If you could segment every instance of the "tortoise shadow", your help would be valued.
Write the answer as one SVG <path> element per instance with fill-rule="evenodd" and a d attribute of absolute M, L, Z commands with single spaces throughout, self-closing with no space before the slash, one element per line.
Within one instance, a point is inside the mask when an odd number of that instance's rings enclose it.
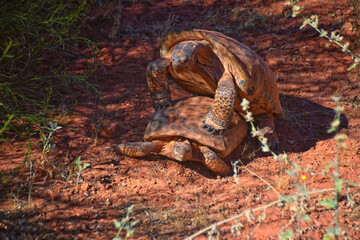
<path fill-rule="evenodd" d="M 280 100 L 285 113 L 283 117 L 275 119 L 276 128 L 280 141 L 280 149 L 274 152 L 277 153 L 301 153 L 307 151 L 316 146 L 317 142 L 332 138 L 334 137 L 335 133 L 326 133 L 335 117 L 335 110 L 321 105 L 307 99 L 286 95 L 280 95 Z M 228 156 L 224 160 L 230 167 L 232 162 L 241 159 L 244 165 L 246 165 L 255 159 L 261 157 L 270 156 L 270 154 L 261 152 L 260 148 L 260 144 L 258 140 L 250 136 L 250 131 L 247 136 L 239 146 Z M 216 175 L 205 167 L 199 168 L 199 163 L 185 162 L 184 166 L 198 172 L 207 178 L 216 178 Z M 348 120 L 344 114 L 340 115 L 340 129 L 348 128 Z"/>

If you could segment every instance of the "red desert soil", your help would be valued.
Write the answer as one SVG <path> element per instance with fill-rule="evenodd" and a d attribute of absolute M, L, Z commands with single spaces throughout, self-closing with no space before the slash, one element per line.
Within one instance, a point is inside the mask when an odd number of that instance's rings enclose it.
<path fill-rule="evenodd" d="M 291 18 L 291 8 L 284 5 L 282 1 L 207 1 L 124 1 L 121 5 L 100 7 L 95 4 L 89 12 L 89 20 L 82 34 L 97 43 L 102 54 L 100 66 L 92 79 L 99 87 L 99 96 L 84 94 L 69 115 L 59 123 L 63 128 L 56 133 L 54 140 L 57 145 L 48 155 L 48 166 L 44 167 L 45 175 L 35 163 L 36 174 L 29 187 L 29 167 L 23 168 L 1 185 L 0 239 L 112 239 L 118 233 L 112 220 L 126 217 L 126 208 L 134 204 L 131 221 L 137 221 L 132 239 L 183 239 L 203 228 L 249 209 L 265 205 L 278 199 L 277 191 L 280 195 L 294 194 L 296 181 L 306 185 L 309 191 L 333 187 L 333 180 L 321 175 L 300 174 L 296 179 L 286 173 L 292 167 L 261 152 L 257 141 L 249 136 L 226 160 L 229 165 L 240 158 L 251 172 L 239 167 L 238 184 L 232 175 L 220 179 L 201 164 L 192 162 L 180 163 L 158 156 L 137 159 L 115 155 L 110 146 L 120 142 L 142 141 L 144 130 L 153 112 L 152 105 L 145 79 L 145 72 L 148 62 L 160 56 L 157 41 L 158 36 L 170 29 L 203 28 L 222 32 L 249 46 L 267 62 L 277 77 L 285 116 L 275 121 L 281 143 L 281 153 L 285 152 L 291 160 L 301 166 L 320 172 L 336 155 L 336 142 L 334 136 L 326 132 L 333 118 L 335 105 L 332 96 L 341 94 L 345 110 L 341 119 L 342 132 L 347 134 L 346 147 L 342 148 L 339 169 L 342 178 L 359 183 L 360 163 L 360 101 L 359 97 L 360 83 L 357 69 L 345 71 L 352 63 L 352 58 L 308 27 L 301 30 L 302 18 Z M 264 212 L 254 211 L 255 219 L 239 218 L 238 223 L 242 224 L 240 236 L 230 233 L 237 220 L 220 225 L 212 236 L 220 235 L 219 239 L 278 239 L 278 233 L 290 229 L 302 233 L 303 239 L 321 239 L 328 228 L 333 227 L 333 211 L 320 206 L 319 202 L 332 196 L 330 191 L 312 195 L 305 211 L 312 221 L 298 223 L 294 220 L 296 205 L 292 203 L 283 210 L 277 205 L 267 208 L 265 219 L 259 224 L 258 217 Z M 338 28 L 355 49 L 355 35 L 349 22 L 353 16 L 348 1 L 315 1 L 307 0 L 300 3 L 305 7 L 302 13 L 306 16 L 317 14 L 320 20 L 320 26 L 330 32 Z M 342 238 L 360 239 L 360 196 L 357 190 L 342 191 L 339 203 L 339 223 L 343 233 Z M 15 138 L 0 147 L 0 169 L 3 177 L 23 161 L 27 144 Z M 83 163 L 91 163 L 90 167 L 84 169 L 78 179 L 76 173 L 66 180 L 71 165 L 80 156 Z M 171 82 L 172 95 L 174 99 L 190 95 Z M 83 59 L 72 71 L 81 71 L 87 60 Z M 41 148 L 34 146 L 35 150 L 30 159 L 38 159 Z M 118 17 L 120 24 L 114 29 L 114 16 Z M 208 239 L 204 233 L 195 239 Z M 114 38 L 110 39 L 109 34 L 115 29 Z M 31 189 L 31 204 L 29 204 L 29 189 Z M 274 187 L 275 192 L 267 183 Z"/>

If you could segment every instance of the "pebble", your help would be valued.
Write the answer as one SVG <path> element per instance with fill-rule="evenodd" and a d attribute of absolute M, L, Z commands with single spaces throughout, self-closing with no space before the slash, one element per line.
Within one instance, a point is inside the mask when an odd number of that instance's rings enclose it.
<path fill-rule="evenodd" d="M 287 140 L 288 143 L 292 145 L 295 144 L 295 141 L 290 139 L 291 140 Z"/>
<path fill-rule="evenodd" d="M 125 131 L 125 130 L 121 125 L 120 123 L 116 122 L 107 122 L 102 128 L 102 129 L 100 132 L 100 136 L 104 137 L 105 138 L 113 138 L 120 137 Z"/>

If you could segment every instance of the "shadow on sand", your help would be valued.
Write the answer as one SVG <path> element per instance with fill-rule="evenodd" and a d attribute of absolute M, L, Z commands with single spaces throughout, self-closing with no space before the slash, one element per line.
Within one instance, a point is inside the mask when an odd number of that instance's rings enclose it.
<path fill-rule="evenodd" d="M 334 119 L 335 115 L 334 109 L 328 108 L 311 101 L 305 99 L 287 95 L 281 95 L 280 99 L 285 113 L 284 116 L 275 120 L 276 129 L 281 143 L 280 149 L 275 153 L 299 153 L 307 151 L 312 148 L 315 147 L 317 142 L 328 139 L 333 138 L 334 134 L 327 133 L 331 123 Z M 258 157 L 270 156 L 268 154 L 264 153 L 259 150 L 260 144 L 257 139 L 251 137 L 249 133 L 240 146 L 224 160 L 229 164 L 241 158 L 243 163 L 247 164 Z M 208 178 L 215 178 L 214 174 L 212 173 L 204 167 L 198 168 L 201 163 L 185 162 L 185 166 L 198 172 Z M 341 121 L 340 128 L 343 129 L 348 127 L 348 121 L 345 115 L 341 115 Z M 247 156 L 252 155 L 250 158 Z"/>

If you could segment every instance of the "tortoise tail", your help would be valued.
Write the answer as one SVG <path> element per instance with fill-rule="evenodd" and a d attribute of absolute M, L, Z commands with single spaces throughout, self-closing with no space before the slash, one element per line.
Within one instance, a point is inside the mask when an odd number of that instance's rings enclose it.
<path fill-rule="evenodd" d="M 149 155 L 149 154 L 158 152 L 160 147 L 158 143 L 154 142 L 135 142 L 131 143 L 126 143 L 118 144 L 114 146 L 115 151 L 120 154 L 132 157 L 143 157 Z"/>

